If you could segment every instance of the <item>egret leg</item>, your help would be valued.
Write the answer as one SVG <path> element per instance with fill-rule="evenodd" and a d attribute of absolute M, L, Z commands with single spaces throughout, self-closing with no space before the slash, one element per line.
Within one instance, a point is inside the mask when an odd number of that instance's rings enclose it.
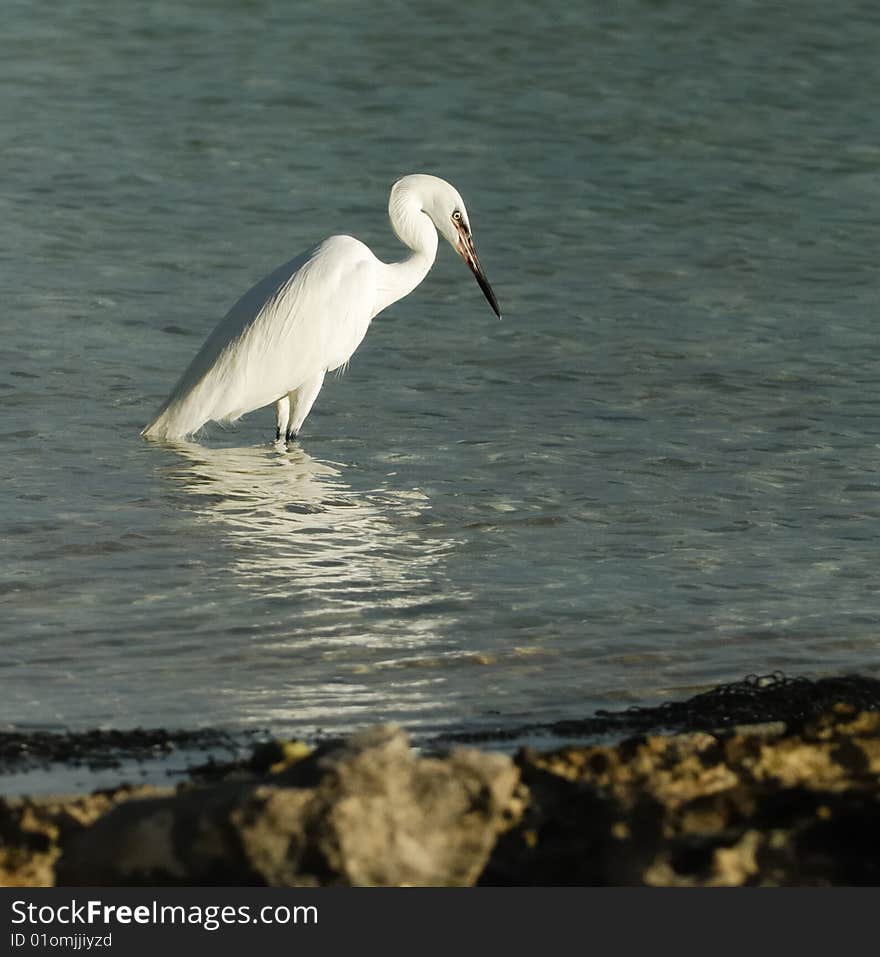
<path fill-rule="evenodd" d="M 290 400 L 289 395 L 285 395 L 276 401 L 276 441 L 280 441 L 282 437 L 287 435 L 290 416 Z"/>
<path fill-rule="evenodd" d="M 294 392 L 290 393 L 290 397 L 293 403 L 293 409 L 289 427 L 286 434 L 286 438 L 288 442 L 295 440 L 321 389 L 325 375 L 325 370 L 308 380 Z"/>

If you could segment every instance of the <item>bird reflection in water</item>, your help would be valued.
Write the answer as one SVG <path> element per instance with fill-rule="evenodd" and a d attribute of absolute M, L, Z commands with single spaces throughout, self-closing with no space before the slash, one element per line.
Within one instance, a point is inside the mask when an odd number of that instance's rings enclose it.
<path fill-rule="evenodd" d="M 363 645 L 423 646 L 441 631 L 447 633 L 458 602 L 450 601 L 443 568 L 445 555 L 455 542 L 430 535 L 419 518 L 431 504 L 423 493 L 415 490 L 353 491 L 345 481 L 344 467 L 321 462 L 298 447 L 285 452 L 263 447 L 210 448 L 190 442 L 175 445 L 184 462 L 171 471 L 191 498 L 200 515 L 219 523 L 232 549 L 232 579 L 251 593 L 281 602 L 286 640 L 297 637 L 336 639 Z"/>

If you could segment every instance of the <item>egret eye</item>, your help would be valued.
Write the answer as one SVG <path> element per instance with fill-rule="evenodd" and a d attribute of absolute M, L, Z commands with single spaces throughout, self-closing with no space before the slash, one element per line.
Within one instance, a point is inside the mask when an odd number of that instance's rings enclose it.
<path fill-rule="evenodd" d="M 457 222 L 461 222 L 462 218 L 462 214 L 459 210 L 455 210 L 452 214 L 453 221 Z"/>

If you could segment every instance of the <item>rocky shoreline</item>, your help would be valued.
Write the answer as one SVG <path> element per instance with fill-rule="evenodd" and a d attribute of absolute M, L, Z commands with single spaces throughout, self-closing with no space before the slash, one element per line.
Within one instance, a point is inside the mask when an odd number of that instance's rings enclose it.
<path fill-rule="evenodd" d="M 382 725 L 313 749 L 297 740 L 258 743 L 249 757 L 197 767 L 177 787 L 125 786 L 74 797 L 0 797 L 0 885 L 11 886 L 162 884 L 193 885 L 657 885 L 662 886 L 859 885 L 880 883 L 880 683 L 868 677 L 817 681 L 750 679 L 677 704 L 678 729 L 632 733 L 615 744 L 573 744 L 549 750 L 522 749 L 514 756 L 459 745 L 434 754 L 414 750 L 402 729 Z M 594 719 L 648 723 L 647 708 Z M 732 723 L 743 716 L 759 716 L 760 723 Z M 167 746 L 146 736 L 145 746 Z"/>

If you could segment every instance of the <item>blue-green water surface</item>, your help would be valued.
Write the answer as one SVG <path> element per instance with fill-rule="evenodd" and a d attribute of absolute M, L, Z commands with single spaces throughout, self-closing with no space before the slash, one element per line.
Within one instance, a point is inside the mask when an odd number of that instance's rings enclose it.
<path fill-rule="evenodd" d="M 0 201 L 0 453 L 4 478 L 0 507 L 0 725 L 65 727 L 201 726 L 333 734 L 379 720 L 398 720 L 417 733 L 552 720 L 670 698 L 754 672 L 878 674 L 880 502 L 880 269 L 880 14 L 872 3 L 654 2 L 536 3 L 172 2 L 39 4 L 10 0 L 4 5 Z M 400 174 L 427 170 L 452 181 L 466 198 L 481 258 L 505 313 L 500 324 L 448 246 L 422 287 L 378 317 L 344 377 L 328 379 L 296 450 L 273 451 L 270 409 L 179 449 L 149 445 L 137 435 L 214 324 L 252 282 L 325 235 L 349 231 L 388 261 L 403 253 L 386 222 L 387 189 Z"/>

